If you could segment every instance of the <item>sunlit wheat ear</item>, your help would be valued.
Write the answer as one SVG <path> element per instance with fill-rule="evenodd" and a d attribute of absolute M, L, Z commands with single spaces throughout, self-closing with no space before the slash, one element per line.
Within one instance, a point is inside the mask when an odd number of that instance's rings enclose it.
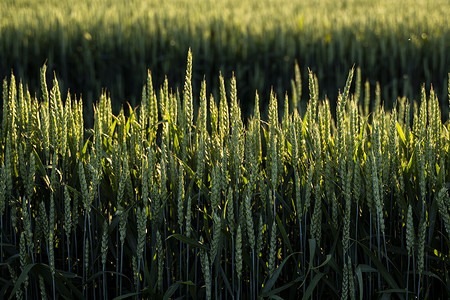
<path fill-rule="evenodd" d="M 277 185 L 278 175 L 278 148 L 277 150 L 278 142 L 278 109 L 276 96 L 274 95 L 272 90 L 270 98 L 269 107 L 269 140 L 268 148 L 270 160 L 270 173 L 271 187 L 275 190 Z"/>
<path fill-rule="evenodd" d="M 160 196 L 162 207 L 164 208 L 167 201 L 168 192 L 167 187 L 168 176 L 167 173 L 168 172 L 167 167 L 167 149 L 164 143 L 162 146 L 161 152 L 160 173 Z"/>
<path fill-rule="evenodd" d="M 215 137 L 217 137 L 218 127 L 218 108 L 213 95 L 211 94 L 208 101 L 209 105 L 210 124 L 211 128 L 212 135 L 214 134 Z M 218 147 L 222 145 L 214 145 Z"/>
<path fill-rule="evenodd" d="M 6 182 L 7 172 L 5 164 L 2 164 L 0 172 L 0 218 L 4 214 L 6 206 L 6 191 L 7 187 L 6 186 Z"/>
<path fill-rule="evenodd" d="M 211 172 L 211 202 L 212 210 L 214 211 L 218 209 L 218 208 L 221 203 L 220 194 L 221 196 L 220 189 L 220 184 L 221 174 L 220 167 L 216 165 L 213 165 Z"/>
<path fill-rule="evenodd" d="M 218 116 L 218 130 L 221 146 L 225 145 L 228 139 L 230 128 L 229 114 L 229 110 L 228 103 L 226 95 L 224 79 L 220 73 L 219 78 L 219 88 L 220 96 Z"/>
<path fill-rule="evenodd" d="M 226 192 L 228 187 L 229 180 L 228 171 L 228 156 L 229 158 L 228 148 L 225 146 L 224 146 L 221 152 L 221 159 L 220 164 L 221 178 L 220 182 L 221 186 L 221 190 L 224 192 Z"/>
<path fill-rule="evenodd" d="M 8 123 L 8 115 L 10 110 L 9 109 L 8 105 L 3 105 L 2 114 L 2 125 L 1 130 L 2 128 L 1 134 L 2 132 L 2 137 L 5 136 L 5 132 L 7 131 L 6 127 Z M 2 91 L 2 99 L 5 103 L 7 100 L 5 99 L 8 99 L 8 83 L 6 79 L 3 80 Z"/>
<path fill-rule="evenodd" d="M 144 156 L 142 160 L 142 204 L 147 206 L 149 197 L 150 177 L 150 172 L 149 161 L 148 157 Z"/>
<path fill-rule="evenodd" d="M 192 53 L 190 49 L 189 49 L 187 57 L 187 63 L 185 79 L 184 85 L 183 96 L 183 101 L 185 116 L 186 123 L 184 128 L 188 128 L 188 133 L 190 133 L 190 128 L 192 127 L 193 121 L 193 100 L 192 85 L 191 81 L 192 77 L 192 60 L 193 62 Z"/>
<path fill-rule="evenodd" d="M 311 193 L 312 183 L 314 172 L 314 165 L 312 164 L 310 164 L 309 169 L 307 173 L 307 179 L 305 185 L 305 202 L 304 204 L 305 212 L 308 211 L 309 208 L 311 204 Z"/>
<path fill-rule="evenodd" d="M 8 131 L 7 135 L 6 146 L 6 151 L 4 160 L 6 176 L 6 194 L 10 196 L 13 190 L 13 173 L 14 175 L 13 162 L 12 135 L 11 131 Z"/>
<path fill-rule="evenodd" d="M 205 160 L 206 145 L 207 141 L 206 118 L 207 111 L 206 108 L 206 82 L 203 80 L 200 95 L 200 103 L 199 124 L 196 125 L 199 127 L 197 134 L 197 147 L 198 151 L 197 155 L 197 175 L 200 180 L 202 179 L 204 174 Z"/>
<path fill-rule="evenodd" d="M 449 106 L 450 108 L 450 73 L 448 73 L 447 82 L 448 88 L 447 86 L 448 90 L 448 94 Z M 449 111 L 449 120 L 450 118 L 450 109 Z"/>
<path fill-rule="evenodd" d="M 181 164 L 178 171 L 178 189 L 177 198 L 178 210 L 177 208 L 178 222 L 179 230 L 181 231 L 182 230 L 185 217 L 184 213 L 185 197 L 184 173 L 184 169 L 182 165 Z"/>
<path fill-rule="evenodd" d="M 227 204 L 226 209 L 228 221 L 228 225 L 230 229 L 231 234 L 234 235 L 235 231 L 235 224 L 236 226 L 235 217 L 234 203 L 233 196 L 233 191 L 231 187 L 229 187 L 228 190 L 226 202 Z"/>
<path fill-rule="evenodd" d="M 25 180 L 27 176 L 26 160 L 25 159 L 24 146 L 21 142 L 18 146 L 17 144 L 17 149 L 19 161 L 19 176 Z"/>
<path fill-rule="evenodd" d="M 28 173 L 26 185 L 26 193 L 27 199 L 32 199 L 34 191 L 35 181 L 35 173 L 36 167 L 34 154 L 32 153 L 30 153 L 30 157 L 28 161 L 29 161 L 28 166 Z"/>

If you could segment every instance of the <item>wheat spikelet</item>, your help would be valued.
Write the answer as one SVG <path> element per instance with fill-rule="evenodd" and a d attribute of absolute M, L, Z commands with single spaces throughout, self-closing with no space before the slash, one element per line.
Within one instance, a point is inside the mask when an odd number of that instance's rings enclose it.
<path fill-rule="evenodd" d="M 136 290 L 138 289 L 139 281 L 139 274 L 138 265 L 137 261 L 136 256 L 133 255 L 132 257 L 132 261 L 133 279 L 134 285 Z"/>
<path fill-rule="evenodd" d="M 28 174 L 26 184 L 26 195 L 27 199 L 32 199 L 35 182 L 35 168 L 36 170 L 35 162 L 35 158 L 33 153 L 30 153 L 30 157 L 28 161 L 29 161 L 28 166 Z"/>
<path fill-rule="evenodd" d="M 311 204 L 311 193 L 312 183 L 314 172 L 314 165 L 312 164 L 311 163 L 308 171 L 307 174 L 307 179 L 305 185 L 305 201 L 304 205 L 305 209 L 305 213 L 309 208 Z"/>
<path fill-rule="evenodd" d="M 218 208 L 221 203 L 220 194 L 220 182 L 221 174 L 220 167 L 217 165 L 213 165 L 211 173 L 211 202 L 212 210 L 214 211 Z"/>
<path fill-rule="evenodd" d="M 50 228 L 48 234 L 48 248 L 49 264 L 50 270 L 53 277 L 54 277 L 56 273 L 55 262 L 54 243 L 54 232 L 53 228 Z"/>
<path fill-rule="evenodd" d="M 276 223 L 274 219 L 273 222 L 271 229 L 271 234 L 270 239 L 269 250 L 268 265 L 269 273 L 271 273 L 273 272 L 275 268 L 276 256 L 277 245 L 276 238 Z"/>
<path fill-rule="evenodd" d="M 242 277 L 243 262 L 242 257 L 242 233 L 240 224 L 239 224 L 237 229 L 236 238 L 236 247 L 235 251 L 236 251 L 235 257 L 236 261 L 235 260 L 236 268 L 236 272 L 239 279 Z"/>
<path fill-rule="evenodd" d="M 183 222 L 185 217 L 184 212 L 185 191 L 184 178 L 184 168 L 180 163 L 178 174 L 178 192 L 177 197 L 178 195 L 177 201 L 178 207 L 177 211 L 178 219 L 178 225 L 180 230 L 182 230 L 183 226 Z"/>
<path fill-rule="evenodd" d="M 211 299 L 211 280 L 210 267 L 209 258 L 207 253 L 206 250 L 202 249 L 200 251 L 200 260 L 204 277 L 205 281 L 206 289 L 206 299 Z M 203 243 L 203 237 L 200 242 Z"/>
<path fill-rule="evenodd" d="M 223 146 L 223 141 L 227 138 L 228 138 L 230 126 L 229 116 L 229 112 L 228 103 L 226 95 L 224 79 L 220 73 L 219 78 L 219 87 L 220 97 L 218 117 L 218 131 L 220 139 Z"/>
<path fill-rule="evenodd" d="M 47 299 L 46 291 L 45 286 L 44 278 L 40 275 L 39 276 L 39 287 L 41 298 L 42 299 Z"/>
<path fill-rule="evenodd" d="M 418 268 L 418 272 L 419 276 L 421 275 L 424 269 L 424 263 L 425 249 L 426 229 L 427 225 L 426 224 L 426 220 L 423 220 L 419 225 L 417 241 L 418 245 L 418 255 L 417 253 L 418 259 L 418 264 L 417 262 Z"/>
<path fill-rule="evenodd" d="M 27 256 L 26 243 L 26 239 L 25 232 L 21 232 L 20 237 L 19 248 L 20 264 L 20 268 L 22 273 L 27 264 Z M 26 291 L 29 284 L 29 278 L 28 274 L 27 274 L 23 283 L 25 291 Z"/>
<path fill-rule="evenodd" d="M 167 201 L 168 194 L 167 187 L 167 159 L 166 157 L 167 153 L 167 149 L 165 144 L 162 144 L 161 154 L 160 169 L 160 180 L 159 184 L 160 192 L 160 198 L 162 207 L 164 208 Z"/>
<path fill-rule="evenodd" d="M 8 105 L 3 105 L 2 116 L 2 137 L 6 135 L 5 134 L 7 131 L 6 126 L 7 128 L 8 120 L 9 109 Z M 8 84 L 6 79 L 3 80 L 2 97 L 3 103 L 7 103 L 6 102 L 8 98 Z"/>
<path fill-rule="evenodd" d="M 13 285 L 15 285 L 18 279 L 16 274 L 11 264 L 7 264 L 8 270 L 11 276 Z M 23 291 L 20 287 L 16 292 L 16 298 L 19 300 L 23 299 Z"/>
<path fill-rule="evenodd" d="M 4 214 L 6 206 L 6 192 L 7 188 L 6 183 L 7 179 L 6 179 L 8 175 L 7 174 L 7 170 L 5 164 L 3 163 L 0 168 L 1 168 L 0 173 L 0 218 Z"/>
<path fill-rule="evenodd" d="M 234 208 L 233 191 L 231 187 L 229 187 L 228 190 L 226 202 L 227 202 L 227 207 L 226 209 L 228 221 L 228 225 L 230 229 L 231 234 L 234 234 L 235 230 L 235 224 L 236 226 L 235 217 Z"/>
<path fill-rule="evenodd" d="M 406 227 L 407 225 L 406 232 L 406 245 L 407 251 L 409 256 L 412 256 L 414 251 L 415 235 L 414 231 L 413 216 L 411 204 L 408 207 L 407 216 L 407 220 Z"/>
<path fill-rule="evenodd" d="M 138 260 L 141 260 L 142 258 L 143 253 L 145 245 L 146 234 L 147 228 L 147 212 L 146 207 L 142 208 L 138 207 L 136 210 L 137 233 L 137 240 L 136 255 Z"/>
<path fill-rule="evenodd" d="M 299 69 L 298 63 L 299 62 L 295 61 L 294 70 L 295 75 L 294 84 L 295 88 L 293 90 L 295 91 L 294 94 L 293 100 L 294 108 L 298 112 L 300 112 L 300 104 L 302 93 L 302 89 L 301 84 L 302 84 L 300 68 Z"/>
<path fill-rule="evenodd" d="M 347 256 L 347 261 L 348 277 L 350 297 L 351 300 L 355 300 L 356 296 L 355 297 L 356 290 L 355 292 L 355 287 L 353 274 L 351 261 L 350 256 Z"/>
<path fill-rule="evenodd" d="M 277 101 L 275 96 L 272 90 L 269 105 L 269 127 L 270 125 L 269 145 L 268 145 L 270 156 L 270 171 L 271 187 L 275 190 L 277 185 L 278 175 L 278 148 L 277 150 L 278 142 L 278 112 Z"/>
<path fill-rule="evenodd" d="M 448 194 L 447 189 L 448 188 L 444 187 L 443 188 L 442 187 L 437 195 L 436 199 L 445 228 L 448 234 L 450 235 L 450 221 L 449 208 L 446 203 L 447 202 L 448 203 L 449 202 L 448 198 L 449 198 Z"/>
<path fill-rule="evenodd" d="M 352 201 L 351 193 L 351 189 L 352 171 L 350 168 L 347 174 L 344 178 L 344 184 L 343 188 L 345 203 L 344 218 L 343 235 L 342 242 L 344 251 L 347 252 L 349 247 L 350 235 L 350 229 L 351 207 L 351 199 Z"/>
<path fill-rule="evenodd" d="M 192 199 L 190 195 L 188 197 L 186 208 L 186 236 L 189 237 L 190 237 L 191 233 L 191 223 L 192 213 L 191 209 L 192 203 Z"/>
<path fill-rule="evenodd" d="M 222 237 L 222 221 L 220 216 L 215 212 L 213 212 L 213 238 L 211 248 L 211 254 L 210 258 L 212 263 L 216 260 L 216 256 L 217 256 L 221 241 Z"/>
<path fill-rule="evenodd" d="M 85 239 L 84 256 L 84 266 L 85 274 L 84 274 L 88 279 L 89 272 L 89 268 L 90 264 L 89 259 L 89 239 L 87 238 Z"/>
<path fill-rule="evenodd" d="M 37 219 L 37 221 L 36 240 L 39 241 L 42 239 L 48 240 L 49 224 L 47 212 L 46 210 L 44 201 L 40 201 L 39 204 Z"/>
<path fill-rule="evenodd" d="M 106 219 L 105 219 L 103 223 L 101 243 L 101 261 L 102 265 L 105 265 L 107 260 L 108 246 L 108 223 Z"/>
<path fill-rule="evenodd" d="M 85 175 L 85 172 L 83 164 L 81 160 L 80 160 L 78 164 L 78 171 L 80 183 L 81 191 L 83 202 L 83 206 L 87 214 L 90 210 L 90 204 L 89 200 L 90 194 L 89 196 L 89 191 Z"/>
<path fill-rule="evenodd" d="M 380 225 L 380 229 L 383 234 L 384 234 L 384 228 L 385 230 L 383 211 L 382 194 L 380 193 L 381 187 L 380 183 L 379 182 L 378 172 L 375 161 L 375 157 L 372 151 L 372 177 L 373 191 L 373 195 L 375 206 L 377 213 L 377 217 L 379 221 Z"/>
<path fill-rule="evenodd" d="M 150 176 L 150 171 L 149 160 L 147 156 L 142 158 L 142 164 L 142 202 L 145 206 L 148 202 L 149 196 Z M 148 152 L 150 151 L 148 148 Z"/>
<path fill-rule="evenodd" d="M 262 255 L 262 249 L 264 237 L 265 225 L 263 222 L 262 215 L 260 215 L 259 218 L 257 233 L 258 232 L 256 243 L 256 253 L 257 257 L 263 256 Z"/>
<path fill-rule="evenodd" d="M 33 234 L 32 229 L 31 218 L 29 212 L 29 203 L 26 199 L 25 196 L 22 200 L 22 210 L 21 210 L 23 225 L 23 233 L 25 233 L 26 241 L 27 242 L 30 254 L 32 253 L 34 247 L 33 242 Z"/>
<path fill-rule="evenodd" d="M 156 234 L 156 248 L 158 261 L 157 278 L 157 282 L 158 290 L 161 291 L 163 290 L 163 279 L 164 259 L 164 252 L 162 240 L 160 232 L 157 229 Z"/>
<path fill-rule="evenodd" d="M 252 216 L 250 194 L 249 196 L 250 192 L 247 192 L 247 194 L 245 197 L 244 203 L 245 217 L 247 233 L 248 240 L 251 248 L 253 251 L 255 248 L 255 239 L 254 226 Z"/>
<path fill-rule="evenodd" d="M 117 206 L 116 216 L 117 214 L 119 217 L 119 226 L 120 242 L 123 247 L 124 241 L 125 243 L 127 224 L 127 217 L 128 213 L 119 203 Z"/>
<path fill-rule="evenodd" d="M 349 295 L 349 271 L 348 266 L 345 262 L 344 264 L 343 273 L 343 278 L 341 294 L 341 300 L 347 300 Z"/>
<path fill-rule="evenodd" d="M 27 176 L 27 172 L 25 156 L 24 146 L 21 142 L 18 146 L 17 144 L 18 159 L 19 167 L 18 166 L 19 172 L 19 176 L 23 179 L 21 180 L 26 180 Z"/>
<path fill-rule="evenodd" d="M 53 192 L 56 192 L 58 189 L 59 185 L 59 181 L 57 177 L 57 174 L 58 156 L 56 152 L 52 155 L 52 167 L 50 180 L 51 184 L 51 188 Z"/>
<path fill-rule="evenodd" d="M 307 111 L 307 124 L 312 127 L 316 120 L 316 114 L 318 102 L 318 86 L 316 85 L 316 81 L 314 77 L 314 74 L 310 71 L 312 70 L 308 70 L 309 94 L 310 102 L 309 100 Z"/>

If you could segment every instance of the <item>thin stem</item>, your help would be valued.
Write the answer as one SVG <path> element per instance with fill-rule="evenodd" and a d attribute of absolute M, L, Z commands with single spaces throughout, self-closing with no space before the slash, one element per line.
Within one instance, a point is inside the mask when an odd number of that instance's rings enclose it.
<path fill-rule="evenodd" d="M 120 274 L 122 275 L 123 271 L 123 243 L 121 243 L 121 248 L 120 265 Z M 119 294 L 122 295 L 122 288 L 123 276 L 121 276 L 120 277 L 119 290 Z"/>
<path fill-rule="evenodd" d="M 107 287 L 106 274 L 105 269 L 106 267 L 104 263 L 103 265 L 102 271 L 103 273 L 103 295 L 104 299 L 108 299 L 107 292 Z"/>
<path fill-rule="evenodd" d="M 410 263 L 410 257 L 408 254 L 408 260 L 407 273 L 406 288 L 406 299 L 408 299 L 409 285 L 409 279 Z"/>

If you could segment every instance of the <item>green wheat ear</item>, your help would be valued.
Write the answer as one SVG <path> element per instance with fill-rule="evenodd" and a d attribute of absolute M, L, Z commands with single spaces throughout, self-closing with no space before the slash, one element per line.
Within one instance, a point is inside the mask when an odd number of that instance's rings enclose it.
<path fill-rule="evenodd" d="M 236 238 L 236 247 L 235 251 L 236 253 L 235 257 L 236 261 L 235 260 L 236 268 L 236 272 L 239 279 L 242 277 L 243 262 L 242 259 L 242 233 L 240 224 L 239 224 L 237 229 Z"/>

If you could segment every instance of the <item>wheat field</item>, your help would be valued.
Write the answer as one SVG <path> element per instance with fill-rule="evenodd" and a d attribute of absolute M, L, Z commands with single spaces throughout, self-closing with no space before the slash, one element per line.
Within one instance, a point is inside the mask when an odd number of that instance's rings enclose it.
<path fill-rule="evenodd" d="M 329 97 L 331 107 L 335 107 L 339 90 L 344 86 L 349 68 L 354 64 L 361 69 L 363 81 L 369 80 L 373 92 L 379 81 L 383 100 L 387 109 L 391 110 L 397 97 L 420 98 L 420 84 L 425 83 L 428 90 L 433 83 L 435 93 L 441 99 L 445 99 L 447 86 L 446 78 L 450 68 L 450 26 L 449 21 L 450 7 L 447 0 L 365 0 L 349 0 L 341 1 L 327 0 L 291 1 L 281 4 L 274 0 L 172 0 L 168 1 L 148 0 L 64 0 L 2 0 L 0 7 L 0 79 L 10 76 L 11 71 L 40 96 L 39 68 L 46 62 L 50 75 L 56 72 L 64 98 L 67 90 L 76 95 L 83 94 L 84 112 L 93 116 L 92 105 L 100 98 L 103 88 L 107 88 L 116 115 L 128 101 L 135 107 L 140 104 L 141 92 L 148 69 L 154 71 L 154 83 L 159 87 L 167 76 L 173 88 L 183 90 L 185 57 L 189 47 L 196 55 L 193 71 L 193 89 L 199 93 L 203 76 L 217 99 L 220 83 L 217 74 L 222 73 L 225 78 L 236 77 L 243 116 L 247 119 L 251 115 L 254 92 L 258 90 L 262 96 L 261 108 L 266 108 L 272 85 L 277 98 L 282 99 L 285 91 L 291 89 L 291 78 L 295 75 L 292 66 L 297 62 L 302 70 L 309 68 L 316 74 L 320 83 L 320 98 Z M 308 82 L 308 74 L 306 70 L 302 74 L 303 81 Z M 91 118 L 87 118 L 84 122 L 92 128 Z M 304 84 L 303 95 L 309 93 Z"/>
<path fill-rule="evenodd" d="M 384 110 L 380 88 L 371 93 L 369 84 L 362 81 L 360 69 L 351 69 L 338 97 L 336 111 L 332 110 L 327 98 L 320 98 L 317 76 L 311 72 L 307 76 L 308 101 L 304 112 L 300 111 L 299 94 L 302 90 L 300 68 L 296 66 L 291 95 L 279 100 L 272 91 L 269 101 L 268 118 L 262 120 L 259 95 L 255 94 L 253 115 L 248 119 L 242 118 L 235 77 L 225 78 L 218 74 L 220 85 L 217 98 L 207 92 L 207 81 L 202 81 L 199 95 L 192 91 L 192 55 L 189 50 L 182 91 L 171 89 L 168 80 L 156 88 L 149 70 L 139 106 L 124 107 L 117 116 L 112 113 L 111 100 L 104 93 L 93 109 L 94 127 L 83 126 L 83 99 L 70 96 L 63 100 L 57 79 L 48 87 L 46 65 L 40 70 L 41 97 L 37 97 L 12 75 L 3 82 L 3 112 L 0 146 L 0 298 L 35 299 L 125 299 L 254 299 L 258 298 L 287 299 L 361 299 L 391 297 L 406 299 L 445 299 L 449 297 L 450 199 L 448 190 L 449 174 L 449 124 L 441 121 L 444 117 L 434 90 L 418 86 L 422 96 L 418 102 L 399 97 L 391 111 Z"/>

